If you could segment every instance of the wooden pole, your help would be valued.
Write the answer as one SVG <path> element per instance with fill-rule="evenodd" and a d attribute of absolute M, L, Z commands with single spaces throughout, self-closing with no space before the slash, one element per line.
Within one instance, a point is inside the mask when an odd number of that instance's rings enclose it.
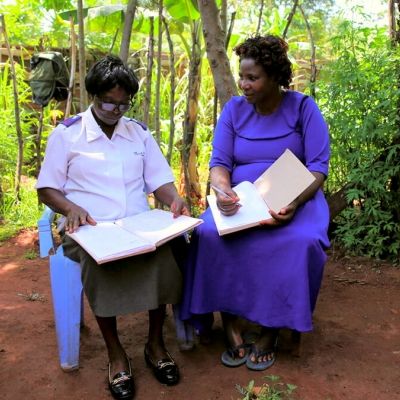
<path fill-rule="evenodd" d="M 15 185 L 15 189 L 14 187 L 16 198 L 19 200 L 21 177 L 23 158 L 23 137 L 20 120 L 20 113 L 18 91 L 16 73 L 12 54 L 7 34 L 4 16 L 3 14 L 0 14 L 0 34 L 2 34 L 5 42 L 10 63 L 10 67 L 12 80 L 13 84 L 14 104 L 14 109 L 16 128 L 17 137 L 18 145 L 18 152 L 16 164 Z"/>
<path fill-rule="evenodd" d="M 70 64 L 70 77 L 68 91 L 68 95 L 65 114 L 65 118 L 68 118 L 71 113 L 72 104 L 74 88 L 75 77 L 76 67 L 76 36 L 74 28 L 74 20 L 72 16 L 70 18 L 70 33 L 71 37 Z"/>
<path fill-rule="evenodd" d="M 132 28 L 134 20 L 137 3 L 137 0 L 129 0 L 126 11 L 125 15 L 125 19 L 124 26 L 119 55 L 123 62 L 125 63 L 128 61 L 129 55 L 130 42 L 131 38 Z"/>
<path fill-rule="evenodd" d="M 78 0 L 77 10 L 79 31 L 78 36 L 79 58 L 79 80 L 80 102 L 80 112 L 82 112 L 86 109 L 87 105 L 87 100 L 85 87 L 86 65 L 84 34 L 83 4 L 83 0 Z"/>
<path fill-rule="evenodd" d="M 36 169 L 35 174 L 36 172 L 36 177 L 38 177 L 41 166 L 41 144 L 42 136 L 43 124 L 44 108 L 41 104 L 40 108 L 39 119 L 39 123 L 38 130 L 35 141 L 36 153 Z"/>

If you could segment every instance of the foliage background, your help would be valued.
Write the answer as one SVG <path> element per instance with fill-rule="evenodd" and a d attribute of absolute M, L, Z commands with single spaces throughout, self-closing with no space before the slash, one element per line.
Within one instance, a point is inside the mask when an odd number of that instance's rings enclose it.
<path fill-rule="evenodd" d="M 328 0 L 305 0 L 300 2 L 309 22 L 316 47 L 318 73 L 316 85 L 316 99 L 329 125 L 331 134 L 331 154 L 330 174 L 325 187 L 326 195 L 330 196 L 347 185 L 346 197 L 349 206 L 336 217 L 332 224 L 334 242 L 340 243 L 351 253 L 398 260 L 400 252 L 399 191 L 395 184 L 399 176 L 399 49 L 389 41 L 386 26 L 377 26 L 375 18 L 356 6 L 353 10 L 357 22 L 350 20 L 338 10 L 335 2 Z M 0 85 L 0 161 L 2 202 L 0 215 L 5 222 L 0 231 L 10 232 L 9 227 L 34 226 L 40 212 L 33 188 L 35 179 L 33 145 L 38 123 L 38 112 L 30 103 L 30 91 L 27 82 L 26 65 L 17 65 L 19 95 L 24 143 L 24 186 L 20 199 L 14 196 L 13 188 L 16 154 L 14 108 L 9 66 L 6 61 L 1 64 Z M 9 38 L 12 45 L 48 48 L 69 48 L 69 15 L 76 13 L 74 1 L 64 0 L 3 1 L 0 10 L 5 16 Z M 201 20 L 194 1 L 168 0 L 165 4 L 164 14 L 172 37 L 177 75 L 174 111 L 175 135 L 171 164 L 179 181 L 181 176 L 181 148 L 187 98 L 191 40 L 195 22 Z M 85 46 L 92 59 L 108 52 L 118 53 L 124 18 L 123 9 L 127 1 L 105 1 L 87 0 L 85 4 Z M 205 194 L 213 127 L 214 87 L 203 40 L 201 40 L 201 82 L 196 129 L 197 159 L 203 198 Z M 150 16 L 154 17 L 154 38 L 158 35 L 158 4 L 151 1 L 140 1 L 137 8 L 130 47 L 131 53 L 130 61 L 141 79 L 141 90 L 135 100 L 135 107 L 131 115 L 142 120 Z M 309 93 L 309 64 L 311 45 L 304 18 L 297 11 L 290 26 L 287 38 L 295 72 L 294 88 Z M 235 11 L 234 27 L 227 51 L 233 73 L 237 77 L 238 62 L 232 54 L 232 48 L 255 30 L 258 22 L 260 6 L 255 0 L 231 0 L 228 5 L 228 15 L 231 19 Z M 261 21 L 261 33 L 282 34 L 293 2 L 265 0 Z M 168 62 L 163 59 L 160 87 L 160 113 L 161 147 L 166 154 L 170 132 L 170 86 Z M 44 143 L 56 120 L 61 118 L 62 106 L 53 101 L 44 111 Z M 156 125 L 154 110 L 157 67 L 153 71 L 149 128 L 154 129 Z M 168 58 L 168 47 L 164 38 L 163 53 Z M 205 202 L 201 200 L 194 212 L 200 212 Z"/>

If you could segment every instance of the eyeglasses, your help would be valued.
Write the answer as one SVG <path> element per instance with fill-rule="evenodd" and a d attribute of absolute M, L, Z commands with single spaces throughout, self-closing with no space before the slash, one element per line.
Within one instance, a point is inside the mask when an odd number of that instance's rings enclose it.
<path fill-rule="evenodd" d="M 96 97 L 98 105 L 103 111 L 112 112 L 116 110 L 116 108 L 119 112 L 124 113 L 128 111 L 132 106 L 132 103 L 126 104 L 127 103 L 114 104 L 116 103 L 104 102 L 100 100 L 100 99 Z"/>

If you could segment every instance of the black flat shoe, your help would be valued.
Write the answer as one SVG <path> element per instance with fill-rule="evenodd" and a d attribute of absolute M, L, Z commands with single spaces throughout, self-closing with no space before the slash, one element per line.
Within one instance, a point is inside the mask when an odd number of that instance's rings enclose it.
<path fill-rule="evenodd" d="M 127 358 L 129 367 L 129 371 L 125 371 L 117 372 L 111 380 L 111 363 L 108 364 L 109 371 L 108 376 L 109 374 L 109 388 L 113 397 L 118 400 L 126 400 L 134 398 L 134 382 L 132 374 L 130 362 L 128 356 Z"/>
<path fill-rule="evenodd" d="M 156 361 L 152 360 L 148 353 L 147 344 L 144 349 L 144 357 L 147 364 L 152 370 L 154 375 L 159 382 L 166 385 L 171 386 L 177 384 L 179 381 L 180 376 L 178 367 L 173 359 L 170 354 L 166 351 L 168 358 L 158 360 Z"/>

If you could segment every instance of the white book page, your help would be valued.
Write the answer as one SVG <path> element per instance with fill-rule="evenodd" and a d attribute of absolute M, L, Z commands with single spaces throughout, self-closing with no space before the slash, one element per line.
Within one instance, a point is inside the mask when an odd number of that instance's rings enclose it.
<path fill-rule="evenodd" d="M 139 254 L 145 252 L 150 251 L 155 248 L 152 244 L 142 238 L 124 230 L 119 227 L 113 222 L 101 222 L 94 226 L 88 225 L 79 226 L 79 230 L 71 234 L 66 233 L 75 240 L 100 264 L 104 262 L 123 257 L 127 255 Z"/>
<path fill-rule="evenodd" d="M 232 189 L 236 192 L 240 199 L 240 204 L 242 204 L 237 213 L 231 216 L 224 216 L 218 209 L 216 203 L 216 196 L 212 195 L 206 196 L 213 215 L 219 234 L 222 235 L 259 225 L 260 221 L 266 220 L 272 218 L 268 211 L 268 207 L 258 192 L 255 186 L 251 182 L 244 181 Z"/>
<path fill-rule="evenodd" d="M 288 205 L 294 200 L 306 189 L 312 184 L 315 178 L 311 173 L 293 153 L 288 148 L 254 183 L 254 184 L 261 195 L 264 199 L 270 209 L 278 212 L 284 207 Z"/>
<path fill-rule="evenodd" d="M 162 244 L 175 237 L 189 230 L 203 222 L 202 220 L 182 215 L 174 219 L 172 212 L 156 209 L 142 213 L 121 219 L 115 222 L 117 224 L 128 231 L 132 232 L 157 246 Z"/>

